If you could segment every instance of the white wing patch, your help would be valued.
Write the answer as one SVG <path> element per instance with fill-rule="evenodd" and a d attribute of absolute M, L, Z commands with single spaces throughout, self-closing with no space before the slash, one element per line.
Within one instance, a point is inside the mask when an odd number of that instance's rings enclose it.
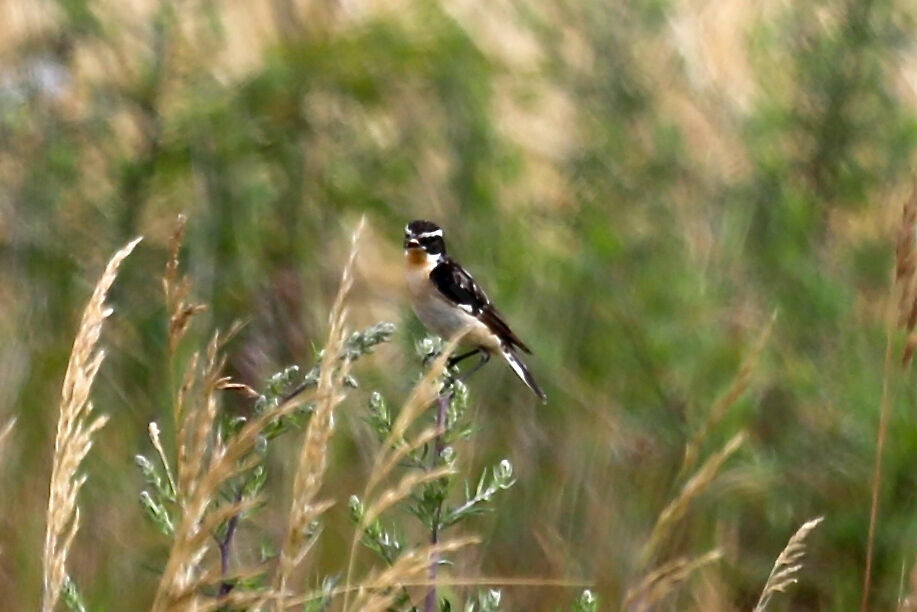
<path fill-rule="evenodd" d="M 521 379 L 523 383 L 533 391 L 543 402 L 547 402 L 547 397 L 534 380 L 524 364 L 515 353 L 504 345 L 501 345 L 501 352 L 508 364 L 517 376 Z"/>
<path fill-rule="evenodd" d="M 524 382 L 526 382 L 527 374 L 525 367 L 516 355 L 511 351 L 503 347 L 500 351 L 510 366 L 519 378 Z"/>

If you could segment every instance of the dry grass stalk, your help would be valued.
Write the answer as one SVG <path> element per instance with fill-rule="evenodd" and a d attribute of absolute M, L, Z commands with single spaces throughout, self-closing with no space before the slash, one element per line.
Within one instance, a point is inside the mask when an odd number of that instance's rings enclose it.
<path fill-rule="evenodd" d="M 407 582 L 418 580 L 427 574 L 431 563 L 445 554 L 479 542 L 476 538 L 469 537 L 449 541 L 406 552 L 389 567 L 374 577 L 371 577 L 362 584 L 355 602 L 351 610 L 362 612 L 387 611 L 398 595 L 397 588 Z"/>
<path fill-rule="evenodd" d="M 170 355 L 174 354 L 193 317 L 206 309 L 206 305 L 200 304 L 191 304 L 186 301 L 191 289 L 190 279 L 186 276 L 179 278 L 179 255 L 187 221 L 186 216 L 182 214 L 178 216 L 175 228 L 169 242 L 169 255 L 162 281 L 167 310 L 169 314 L 168 338 Z"/>
<path fill-rule="evenodd" d="M 894 288 L 897 292 L 897 325 L 909 335 L 902 356 L 902 365 L 907 366 L 912 360 L 917 343 L 917 336 L 914 331 L 917 320 L 917 181 L 915 183 L 911 196 L 903 207 L 902 218 L 896 241 L 896 259 Z"/>
<path fill-rule="evenodd" d="M 259 605 L 263 605 L 264 597 L 264 592 L 250 589 L 234 589 L 228 593 L 217 597 L 201 598 L 192 600 L 194 612 L 207 612 L 213 610 L 260 610 Z M 225 574 L 220 574 L 216 572 L 210 572 L 204 576 L 204 581 L 209 583 L 226 582 L 233 584 L 254 580 L 263 575 L 268 571 L 266 563 Z"/>
<path fill-rule="evenodd" d="M 528 587 L 585 588 L 595 586 L 593 581 L 578 579 L 555 579 L 540 577 L 521 577 L 491 576 L 467 578 L 450 578 L 446 580 L 432 581 L 421 573 L 417 578 L 399 578 L 396 586 L 400 588 L 421 587 L 428 587 L 436 584 L 445 586 L 464 587 L 509 587 L 513 586 Z M 393 585 L 384 582 L 390 578 L 372 578 L 371 580 L 348 588 L 340 587 L 324 591 L 317 591 L 286 599 L 285 604 L 286 608 L 301 608 L 304 604 L 317 601 L 326 596 L 337 597 L 349 591 L 363 596 L 369 588 L 386 588 Z M 467 544 L 462 540 L 449 540 L 434 547 L 430 544 L 427 549 L 435 554 L 454 551 L 463 546 L 479 543 L 477 539 L 469 539 Z M 227 604 L 238 604 L 244 608 L 244 603 L 262 601 L 251 595 L 240 592 L 232 594 L 222 601 Z M 348 609 L 356 609 L 355 606 Z M 449 549 L 440 548 L 444 546 Z"/>
<path fill-rule="evenodd" d="M 276 605 L 281 609 L 292 572 L 305 558 L 309 549 L 309 525 L 330 506 L 325 502 L 315 502 L 321 487 L 327 463 L 327 450 L 333 428 L 333 410 L 343 398 L 343 381 L 349 371 L 349 362 L 345 360 L 340 366 L 336 368 L 346 337 L 346 310 L 344 302 L 353 284 L 353 273 L 361 235 L 365 224 L 364 217 L 354 233 L 349 257 L 343 271 L 339 290 L 329 316 L 329 333 L 322 357 L 322 366 L 316 392 L 322 399 L 317 403 L 310 419 L 294 479 L 292 501 L 286 532 L 281 549 L 274 584 L 277 597 Z"/>
<path fill-rule="evenodd" d="M 418 448 L 439 434 L 435 429 L 424 430 L 411 441 L 406 441 L 404 437 L 410 427 L 427 409 L 438 396 L 441 388 L 439 380 L 445 371 L 448 360 L 468 330 L 463 330 L 450 340 L 424 376 L 415 386 L 402 407 L 388 437 L 381 447 L 366 485 L 363 496 L 365 500 L 391 472 L 401 459 L 412 450 Z"/>
<path fill-rule="evenodd" d="M 451 475 L 455 474 L 455 470 L 447 465 L 439 468 L 423 472 L 410 473 L 404 476 L 398 484 L 384 491 L 365 512 L 361 525 L 364 528 L 372 523 L 386 510 L 408 497 L 415 488 L 429 482 Z"/>
<path fill-rule="evenodd" d="M 798 582 L 796 575 L 802 567 L 801 560 L 805 553 L 805 541 L 809 534 L 823 521 L 823 517 L 819 517 L 804 523 L 789 540 L 786 546 L 778 556 L 755 607 L 753 612 L 763 612 L 768 604 L 772 596 L 777 592 L 784 592 L 789 586 Z"/>
<path fill-rule="evenodd" d="M 354 530 L 344 589 L 344 610 L 348 609 L 357 547 L 364 531 L 383 510 L 410 494 L 410 485 L 416 486 L 428 480 L 403 480 L 401 484 L 382 493 L 374 503 L 369 503 L 370 498 L 381 483 L 388 478 L 401 459 L 412 451 L 421 447 L 436 437 L 437 431 L 431 428 L 424 429 L 411 440 L 406 440 L 405 436 L 409 428 L 429 407 L 437 397 L 441 388 L 439 379 L 445 371 L 448 360 L 468 330 L 462 330 L 451 339 L 420 381 L 415 385 L 400 411 L 385 442 L 380 446 L 361 498 L 369 505 L 369 509 Z M 436 478 L 449 473 L 436 470 Z"/>
<path fill-rule="evenodd" d="M 719 397 L 712 407 L 704 423 L 686 446 L 684 458 L 680 474 L 685 474 L 691 471 L 696 464 L 703 443 L 709 434 L 723 419 L 731 408 L 745 392 L 749 385 L 752 373 L 757 365 L 761 353 L 772 331 L 777 315 L 775 310 L 770 320 L 761 332 L 751 350 L 745 358 L 725 394 Z"/>
<path fill-rule="evenodd" d="M 224 441 L 215 435 L 213 413 L 216 409 L 216 395 L 227 380 L 219 375 L 219 368 L 224 361 L 212 352 L 206 366 L 198 377 L 204 389 L 198 400 L 184 411 L 184 421 L 179 431 L 188 431 L 188 436 L 179 438 L 179 496 L 182 512 L 173 543 L 154 601 L 153 610 L 180 610 L 199 605 L 197 600 L 199 591 L 218 577 L 200 568 L 202 561 L 214 544 L 211 534 L 222 522 L 252 506 L 258 500 L 249 500 L 217 506 L 214 502 L 222 485 L 229 479 L 252 468 L 257 459 L 245 457 L 253 448 L 260 434 L 271 422 L 288 414 L 305 403 L 322 399 L 317 393 L 305 393 L 251 420 L 234 437 Z M 218 341 L 212 341 L 211 347 L 220 345 Z M 181 461 L 189 463 L 183 468 Z"/>
<path fill-rule="evenodd" d="M 201 535 L 209 535 L 202 528 L 206 512 L 219 485 L 234 473 L 234 466 L 225 466 L 217 471 L 215 464 L 221 452 L 212 437 L 217 410 L 217 395 L 223 361 L 218 355 L 219 335 L 215 334 L 208 347 L 208 357 L 201 373 L 196 373 L 199 357 L 196 353 L 192 359 L 179 395 L 182 399 L 177 414 L 181 415 L 176 441 L 178 452 L 177 470 L 178 474 L 176 494 L 181 508 L 181 518 L 153 606 L 154 610 L 174 609 L 179 602 L 188 601 L 195 596 L 200 582 L 200 571 L 198 567 L 206 552 L 208 543 Z M 190 406 L 183 405 L 193 395 Z"/>
<path fill-rule="evenodd" d="M 724 463 L 743 443 L 746 437 L 743 431 L 731 438 L 719 452 L 711 456 L 685 484 L 676 498 L 672 500 L 660 514 L 642 553 L 641 558 L 644 565 L 649 563 L 657 551 L 660 544 L 679 520 L 683 517 L 693 500 L 705 490 L 715 478 Z"/>
<path fill-rule="evenodd" d="M 364 498 L 375 490 L 375 486 L 383 479 L 388 476 L 401 461 L 411 453 L 419 449 L 435 439 L 439 434 L 436 428 L 430 427 L 425 429 L 412 439 L 404 442 L 395 446 L 387 456 L 382 455 L 378 458 L 385 460 L 382 464 L 377 463 L 364 491 Z"/>
<path fill-rule="evenodd" d="M 178 487 L 170 466 L 161 441 L 159 428 L 157 422 L 151 422 L 148 426 L 148 431 L 150 439 L 156 451 L 165 470 L 168 481 L 172 490 L 177 493 Z"/>
<path fill-rule="evenodd" d="M 96 349 L 104 320 L 113 312 L 104 304 L 107 294 L 116 278 L 119 266 L 139 242 L 139 237 L 114 254 L 97 284 L 84 312 L 74 343 L 63 384 L 53 460 L 43 557 L 43 586 L 41 604 L 42 610 L 49 612 L 56 606 L 66 577 L 66 559 L 79 526 L 78 493 L 87 478 L 78 474 L 80 466 L 92 446 L 92 436 L 108 421 L 105 415 L 92 419 L 93 406 L 89 401 L 89 393 L 104 356 L 104 352 Z"/>
<path fill-rule="evenodd" d="M 622 609 L 637 611 L 652 609 L 654 605 L 669 595 L 692 574 L 699 569 L 722 558 L 722 551 L 714 550 L 693 559 L 681 558 L 666 563 L 646 574 L 640 584 L 628 590 Z"/>
<path fill-rule="evenodd" d="M 348 587 L 338 587 L 326 592 L 320 591 L 286 598 L 281 609 L 302 608 L 305 604 L 319 600 L 327 596 L 335 597 L 352 593 L 357 593 L 357 600 L 352 607 L 344 606 L 343 610 L 355 610 L 361 612 L 368 610 L 387 610 L 398 594 L 393 592 L 393 587 L 430 586 L 431 582 L 424 578 L 431 560 L 441 554 L 455 551 L 478 542 L 478 538 L 466 537 L 426 546 L 406 553 L 393 564 L 382 572 L 371 576 L 361 584 Z M 541 586 L 547 584 L 554 586 L 585 586 L 586 583 L 579 581 L 546 581 L 538 579 L 525 579 L 497 578 L 493 579 L 451 580 L 447 584 L 474 586 L 513 584 L 528 586 Z M 238 599 L 227 598 L 226 603 L 244 603 L 255 601 L 257 607 L 259 601 L 240 593 Z"/>
<path fill-rule="evenodd" d="M 176 479 L 172 476 L 155 422 L 150 427 L 150 438 L 166 469 L 170 483 L 175 491 L 181 511 L 172 547 L 154 599 L 153 610 L 181 610 L 207 607 L 200 597 L 200 589 L 228 576 L 203 567 L 203 558 L 214 546 L 212 534 L 221 524 L 253 507 L 260 500 L 248 499 L 233 503 L 217 504 L 220 488 L 228 480 L 252 468 L 258 459 L 247 457 L 265 428 L 277 419 L 287 415 L 305 403 L 322 399 L 318 392 L 302 394 L 252 419 L 227 441 L 219 435 L 217 424 L 219 408 L 218 394 L 224 390 L 244 388 L 221 375 L 225 360 L 221 352 L 228 339 L 239 330 L 234 325 L 224 337 L 217 332 L 209 342 L 204 360 L 197 352 L 190 359 L 182 383 L 176 391 L 174 411 L 177 450 Z M 202 306 L 189 306 L 185 301 L 190 290 L 188 278 L 177 280 L 178 256 L 185 219 L 181 218 L 170 245 L 170 254 L 163 280 L 170 317 L 170 346 L 171 358 L 193 315 L 202 310 Z"/>
<path fill-rule="evenodd" d="M 890 413 L 893 402 L 891 383 L 894 349 L 894 330 L 895 324 L 906 333 L 907 338 L 901 359 L 901 367 L 906 370 L 911 364 L 917 343 L 917 335 L 914 330 L 917 323 L 917 181 L 915 181 L 910 198 L 904 205 L 896 242 L 896 257 L 894 279 L 887 317 L 886 341 L 883 374 L 871 496 L 866 558 L 860 611 L 865 612 L 868 608 L 876 527 L 878 516 L 879 495 L 881 488 L 882 463 Z"/>
<path fill-rule="evenodd" d="M 180 253 L 187 221 L 185 215 L 179 215 L 169 243 L 169 254 L 162 279 L 166 308 L 169 314 L 168 337 L 170 363 L 174 359 L 176 351 L 194 316 L 207 309 L 205 304 L 188 304 L 187 299 L 191 289 L 191 282 L 188 276 L 179 277 Z M 188 394 L 196 372 L 199 355 L 195 353 L 186 371 L 182 385 L 177 389 L 173 404 L 173 420 L 177 432 L 183 422 L 182 413 L 184 401 Z M 179 457 L 179 465 L 184 465 L 183 457 Z"/>
<path fill-rule="evenodd" d="M 595 587 L 594 582 L 581 579 L 561 579 L 494 576 L 467 578 L 451 578 L 435 582 L 431 581 L 421 572 L 409 578 L 393 576 L 397 579 L 397 587 L 427 587 L 437 584 L 442 586 L 463 587 L 545 587 L 575 589 Z M 234 590 L 224 597 L 194 601 L 194 611 L 201 612 L 230 609 L 261 610 L 267 598 L 263 592 L 240 590 Z M 387 595 L 378 593 L 371 593 L 372 589 L 384 590 L 393 585 L 387 582 L 394 577 L 380 575 L 360 584 L 351 587 L 350 591 L 366 597 L 379 595 L 381 600 L 372 602 L 368 605 L 375 607 L 380 603 L 385 603 Z M 305 604 L 321 600 L 326 596 L 339 597 L 345 594 L 345 589 L 341 587 L 327 591 L 309 592 L 304 594 L 286 598 L 283 609 L 287 610 L 291 609 L 302 610 Z M 451 552 L 468 545 L 478 544 L 479 539 L 470 539 L 464 540 L 451 540 L 423 549 L 434 555 Z M 232 581 L 254 577 L 264 573 L 264 567 L 257 567 L 234 573 L 227 578 Z M 354 605 L 350 610 L 361 610 Z"/>
<path fill-rule="evenodd" d="M 189 412 L 186 408 L 186 404 L 192 393 L 192 389 L 197 379 L 200 354 L 196 351 L 190 358 L 181 386 L 177 390 L 173 408 L 174 425 L 177 434 L 177 457 L 178 487 L 175 492 L 180 498 L 183 491 L 187 491 L 190 486 L 190 461 L 188 455 L 191 448 L 190 444 L 186 443 L 190 436 L 190 432 L 194 419 L 187 416 Z"/>
<path fill-rule="evenodd" d="M 15 418 L 9 420 L 7 424 L 0 429 L 0 456 L 1 458 L 3 453 L 6 439 L 9 435 L 12 430 L 16 420 Z"/>

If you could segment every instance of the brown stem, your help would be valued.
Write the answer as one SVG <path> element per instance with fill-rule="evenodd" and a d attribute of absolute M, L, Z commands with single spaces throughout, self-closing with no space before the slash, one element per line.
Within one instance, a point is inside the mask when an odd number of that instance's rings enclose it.
<path fill-rule="evenodd" d="M 437 399 L 437 409 L 436 422 L 437 434 L 434 444 L 435 451 L 434 462 L 439 460 L 445 447 L 445 442 L 444 438 L 446 414 L 452 391 L 441 394 Z M 437 589 L 435 584 L 440 559 L 438 553 L 433 556 L 428 575 L 431 585 L 425 599 L 424 612 L 436 612 L 437 606 Z M 431 544 L 435 546 L 439 543 L 439 531 L 442 507 L 441 501 L 434 513 L 431 535 Z"/>
<path fill-rule="evenodd" d="M 234 514 L 227 523 L 226 532 L 222 540 L 218 540 L 218 546 L 220 553 L 220 560 L 221 576 L 224 577 L 228 574 L 230 560 L 232 541 L 237 528 L 239 518 L 239 514 Z M 220 584 L 218 593 L 219 597 L 223 597 L 229 594 L 235 586 L 229 580 L 223 580 Z M 242 495 L 241 491 L 237 494 L 236 503 L 241 501 Z"/>
<path fill-rule="evenodd" d="M 882 387 L 880 403 L 879 425 L 877 435 L 871 498 L 863 588 L 860 611 L 864 612 L 868 610 L 876 524 L 877 520 L 882 472 L 882 462 L 890 409 L 892 402 L 890 387 L 893 353 L 894 315 L 891 311 L 888 316 L 888 324 L 884 362 Z"/>

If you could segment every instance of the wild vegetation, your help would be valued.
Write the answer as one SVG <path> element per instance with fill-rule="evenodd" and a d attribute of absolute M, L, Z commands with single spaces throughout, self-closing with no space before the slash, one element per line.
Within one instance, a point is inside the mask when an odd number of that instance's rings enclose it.
<path fill-rule="evenodd" d="M 917 497 L 913 496 L 917 390 L 911 381 L 915 314 L 915 8 L 901 0 L 822 0 L 813 3 L 565 2 L 214 3 L 206 2 L 13 1 L 0 9 L 0 482 L 0 599 L 14 609 L 282 609 L 430 609 L 441 603 L 478 610 L 597 609 L 912 609 L 917 586 Z M 530 364 L 551 400 L 541 407 L 496 360 L 463 385 L 443 369 L 454 339 L 427 338 L 402 296 L 400 238 L 406 220 L 431 217 L 446 229 L 448 247 L 476 276 L 534 353 Z"/>

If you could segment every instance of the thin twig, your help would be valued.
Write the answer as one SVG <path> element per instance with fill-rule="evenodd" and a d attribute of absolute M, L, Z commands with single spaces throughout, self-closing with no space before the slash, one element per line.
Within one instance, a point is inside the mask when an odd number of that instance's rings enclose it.
<path fill-rule="evenodd" d="M 863 589 L 860 608 L 861 612 L 867 612 L 871 581 L 871 576 L 876 524 L 877 520 L 881 482 L 883 453 L 887 431 L 890 408 L 892 401 L 892 392 L 890 386 L 893 355 L 894 318 L 889 314 L 888 319 L 888 325 L 884 360 L 879 422 L 876 444 L 867 542 L 866 563 L 865 562 Z"/>
<path fill-rule="evenodd" d="M 240 513 L 236 513 L 228 520 L 224 537 L 218 541 L 218 545 L 220 556 L 220 566 L 221 576 L 226 577 L 229 571 L 229 565 L 231 553 L 232 542 L 237 529 Z M 235 586 L 232 582 L 224 579 L 221 583 L 219 589 L 219 596 L 223 597 L 229 594 Z M 242 491 L 241 487 L 235 498 L 235 503 L 238 504 L 242 501 Z"/>
<path fill-rule="evenodd" d="M 917 325 L 917 181 L 915 181 L 911 194 L 902 209 L 902 220 L 897 232 L 895 266 L 886 316 L 886 343 L 880 404 L 879 425 L 877 434 L 867 542 L 867 549 L 860 611 L 866 612 L 871 585 L 871 578 L 882 471 L 882 461 L 891 409 L 895 402 L 895 390 L 891 384 L 894 337 L 896 326 L 906 333 L 907 339 L 901 362 L 902 370 L 907 370 L 911 364 L 917 344 L 917 336 L 914 332 Z"/>

